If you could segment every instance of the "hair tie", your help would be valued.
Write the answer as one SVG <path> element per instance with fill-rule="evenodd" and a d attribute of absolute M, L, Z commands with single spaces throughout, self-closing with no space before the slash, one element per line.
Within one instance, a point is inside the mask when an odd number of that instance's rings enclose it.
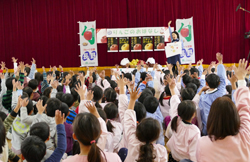
<path fill-rule="evenodd" d="M 91 144 L 96 142 L 97 141 L 93 140 L 89 143 Z"/>
<path fill-rule="evenodd" d="M 176 116 L 181 117 L 179 115 Z"/>

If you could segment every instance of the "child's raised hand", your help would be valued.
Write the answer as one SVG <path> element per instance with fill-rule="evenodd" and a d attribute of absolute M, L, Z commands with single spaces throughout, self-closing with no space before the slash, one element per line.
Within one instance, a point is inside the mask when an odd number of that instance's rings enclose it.
<path fill-rule="evenodd" d="M 60 83 L 56 80 L 54 80 L 51 84 L 51 85 L 53 89 L 57 89 L 57 88 L 59 84 Z"/>
<path fill-rule="evenodd" d="M 31 63 L 34 64 L 36 64 L 36 61 L 33 57 Z"/>
<path fill-rule="evenodd" d="M 60 64 L 59 66 L 59 70 L 60 69 L 62 73 L 63 69 L 63 68 Z"/>
<path fill-rule="evenodd" d="M 54 72 L 58 69 L 57 68 L 55 65 L 53 68 L 53 72 Z"/>
<path fill-rule="evenodd" d="M 16 63 L 18 59 L 15 59 L 15 57 L 12 57 L 12 62 L 15 63 Z"/>
<path fill-rule="evenodd" d="M 16 85 L 17 83 L 16 84 L 15 79 L 13 79 L 12 82 L 13 87 L 13 91 L 16 91 L 17 87 Z"/>
<path fill-rule="evenodd" d="M 94 95 L 93 96 L 94 91 L 90 90 L 87 92 L 86 100 L 92 100 Z"/>
<path fill-rule="evenodd" d="M 61 124 L 65 124 L 64 123 L 65 114 L 63 113 L 62 115 L 61 112 L 62 111 L 56 110 L 55 115 L 55 122 L 57 125 Z"/>
<path fill-rule="evenodd" d="M 169 21 L 168 24 L 168 26 L 170 26 L 172 21 Z"/>
<path fill-rule="evenodd" d="M 2 79 L 6 78 L 5 77 L 3 73 L 0 73 L 0 78 Z"/>
<path fill-rule="evenodd" d="M 231 83 L 232 84 L 236 83 L 238 79 L 237 78 L 233 72 L 231 72 L 231 78 L 229 74 L 228 76 L 228 79 Z"/>
<path fill-rule="evenodd" d="M 85 87 L 84 90 L 82 84 L 81 86 L 79 82 L 78 85 L 77 84 L 75 90 L 80 96 L 82 101 L 83 99 L 84 101 L 84 98 L 87 87 Z"/>
<path fill-rule="evenodd" d="M 21 103 L 22 99 L 21 98 L 21 94 L 18 98 L 18 101 L 16 106 L 14 110 L 12 110 L 16 113 L 18 113 L 18 112 L 21 107 Z"/>
<path fill-rule="evenodd" d="M 21 105 L 22 107 L 26 107 L 28 105 L 29 101 L 28 97 L 21 100 Z"/>
<path fill-rule="evenodd" d="M 147 74 L 147 77 L 145 79 L 146 82 L 152 81 L 153 79 L 153 77 L 149 74 Z"/>
<path fill-rule="evenodd" d="M 134 89 L 129 90 L 130 96 L 130 100 L 135 100 L 133 101 L 137 100 L 140 96 L 142 92 L 140 93 L 139 94 L 140 88 L 136 89 L 137 88 L 132 88 Z"/>
<path fill-rule="evenodd" d="M 122 88 L 129 83 L 128 82 L 128 81 L 125 77 L 124 79 L 124 75 L 122 73 L 122 78 L 118 77 L 116 77 L 116 81 L 119 87 Z"/>
<path fill-rule="evenodd" d="M 45 106 L 42 105 L 43 101 L 44 100 L 39 100 L 36 105 L 37 111 L 38 109 L 38 114 L 43 114 L 43 113 L 45 110 L 47 106 L 47 104 L 43 105 Z"/>
<path fill-rule="evenodd" d="M 169 87 L 170 89 L 174 89 L 176 85 L 175 81 L 173 80 L 175 79 L 171 79 L 170 76 L 167 76 L 167 82 L 169 83 Z"/>
<path fill-rule="evenodd" d="M 82 84 L 85 84 L 85 77 L 82 72 L 79 76 L 79 78 Z"/>
<path fill-rule="evenodd" d="M 218 60 L 219 64 L 222 64 L 223 56 L 221 53 L 217 52 L 216 55 L 216 59 Z"/>
<path fill-rule="evenodd" d="M 93 102 L 89 101 L 85 103 L 86 108 L 90 111 L 89 112 L 96 116 L 98 119 L 100 117 L 98 112 Z"/>
<path fill-rule="evenodd" d="M 1 64 L 1 69 L 4 70 L 5 68 L 5 64 L 6 66 L 5 62 L 2 61 Z"/>
<path fill-rule="evenodd" d="M 21 73 L 25 73 L 24 72 L 25 67 L 24 62 L 19 62 L 20 67 L 21 71 Z"/>
<path fill-rule="evenodd" d="M 24 84 L 22 85 L 20 81 L 17 81 L 16 84 L 16 86 L 18 90 L 22 90 L 24 88 Z"/>
<path fill-rule="evenodd" d="M 248 61 L 245 61 L 245 59 L 242 60 L 241 58 L 239 62 L 238 68 L 236 67 L 234 68 L 235 76 L 240 80 L 244 80 L 246 76 L 246 75 L 250 69 L 250 66 L 248 66 Z"/>

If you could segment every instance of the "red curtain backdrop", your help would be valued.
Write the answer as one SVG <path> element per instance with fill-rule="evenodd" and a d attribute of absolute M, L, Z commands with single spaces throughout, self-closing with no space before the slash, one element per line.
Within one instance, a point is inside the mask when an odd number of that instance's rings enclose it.
<path fill-rule="evenodd" d="M 115 28 L 138 27 L 154 27 L 167 26 L 169 20 L 172 20 L 172 26 L 175 26 L 175 19 L 188 18 L 193 16 L 195 44 L 196 60 L 203 58 L 205 63 L 209 63 L 215 60 L 215 53 L 219 51 L 224 55 L 224 63 L 228 63 L 237 62 L 241 58 L 247 57 L 249 51 L 250 41 L 243 38 L 245 32 L 250 30 L 250 14 L 242 11 L 234 12 L 239 3 L 250 11 L 250 4 L 249 0 L 155 0 L 72 0 L 0 0 L 0 60 L 5 61 L 8 67 L 12 69 L 11 57 L 14 56 L 26 62 L 30 62 L 32 57 L 36 58 L 38 67 L 53 65 L 61 65 L 65 67 L 76 67 L 80 66 L 80 60 L 79 56 L 80 52 L 79 43 L 79 28 L 78 21 L 91 21 L 96 20 L 96 24 L 97 28 Z M 107 53 L 107 44 L 98 44 L 98 48 L 99 66 L 112 66 L 120 63 L 121 59 L 126 57 L 130 59 L 136 58 L 145 60 L 149 57 L 154 57 L 158 63 L 165 64 L 166 59 L 164 52 L 116 53 Z"/>

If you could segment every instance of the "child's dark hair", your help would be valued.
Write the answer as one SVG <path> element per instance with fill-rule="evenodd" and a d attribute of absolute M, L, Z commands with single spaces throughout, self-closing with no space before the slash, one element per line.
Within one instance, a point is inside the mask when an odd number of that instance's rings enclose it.
<path fill-rule="evenodd" d="M 99 104 L 99 100 L 101 100 L 103 96 L 103 91 L 99 86 L 95 86 L 92 88 L 93 94 L 93 101 L 96 102 L 95 106 L 99 108 L 101 108 L 101 105 Z"/>
<path fill-rule="evenodd" d="M 186 88 L 190 88 L 193 89 L 194 92 L 197 93 L 197 88 L 196 84 L 192 83 L 188 83 L 186 86 Z"/>
<path fill-rule="evenodd" d="M 193 78 L 192 80 L 192 84 L 193 82 L 197 87 L 197 89 L 199 89 L 201 84 L 199 79 L 195 78 Z"/>
<path fill-rule="evenodd" d="M 199 77 L 199 70 L 197 68 L 193 67 L 190 69 L 191 76 L 192 75 L 196 72 L 198 75 Z"/>
<path fill-rule="evenodd" d="M 182 78 L 184 84 L 187 85 L 187 84 L 192 82 L 192 79 L 189 75 L 185 74 Z"/>
<path fill-rule="evenodd" d="M 60 100 L 61 102 L 62 100 L 62 96 L 65 94 L 63 92 L 59 92 L 56 94 L 56 98 Z"/>
<path fill-rule="evenodd" d="M 105 78 L 109 83 L 111 80 L 111 78 L 109 76 L 105 76 Z"/>
<path fill-rule="evenodd" d="M 95 83 L 96 79 L 97 79 L 96 76 L 95 72 L 93 72 L 92 75 L 93 79 L 93 83 Z"/>
<path fill-rule="evenodd" d="M 106 114 L 108 120 L 107 123 L 107 129 L 108 131 L 113 133 L 113 129 L 115 127 L 111 124 L 110 120 L 111 118 L 111 120 L 116 118 L 118 114 L 118 110 L 117 106 L 113 103 L 111 103 L 107 104 L 104 108 L 104 110 Z"/>
<path fill-rule="evenodd" d="M 12 81 L 14 79 L 16 83 L 17 79 L 13 77 L 11 77 L 7 79 L 5 84 L 7 88 L 7 90 L 13 90 L 13 86 Z"/>
<path fill-rule="evenodd" d="M 106 122 L 107 118 L 107 116 L 105 112 L 102 108 L 97 108 L 97 110 L 101 118 Z"/>
<path fill-rule="evenodd" d="M 35 79 L 37 80 L 38 84 L 42 81 L 43 81 L 43 74 L 39 73 L 41 72 L 36 72 L 35 75 Z"/>
<path fill-rule="evenodd" d="M 193 101 L 189 100 L 184 100 L 186 101 L 182 101 L 179 105 L 178 108 L 177 112 L 178 110 L 178 115 L 173 118 L 171 122 L 171 129 L 176 132 L 177 132 L 177 124 L 178 116 L 179 116 L 182 120 L 186 121 L 190 120 L 196 111 L 196 107 Z"/>
<path fill-rule="evenodd" d="M 174 31 L 170 34 L 174 34 L 172 33 L 176 34 L 178 39 L 179 39 L 179 33 L 175 31 Z"/>
<path fill-rule="evenodd" d="M 74 152 L 71 154 L 75 155 L 80 154 L 80 147 L 79 142 L 74 140 L 72 152 Z"/>
<path fill-rule="evenodd" d="M 59 79 L 60 77 L 60 72 L 57 70 L 55 71 L 56 79 Z"/>
<path fill-rule="evenodd" d="M 0 120 L 1 118 L 3 122 L 5 120 L 7 116 L 4 112 L 0 111 Z"/>
<path fill-rule="evenodd" d="M 74 102 L 78 100 L 79 94 L 75 91 L 75 87 L 74 87 L 72 88 L 71 89 L 71 93 L 74 99 Z"/>
<path fill-rule="evenodd" d="M 41 96 L 37 99 L 39 100 L 42 100 L 43 101 L 42 104 L 44 106 L 49 98 L 45 96 Z M 37 111 L 36 105 L 33 106 L 34 108 L 33 112 L 34 110 L 34 114 L 37 114 L 38 110 Z"/>
<path fill-rule="evenodd" d="M 152 142 L 156 141 L 159 137 L 161 128 L 159 122 L 156 120 L 152 118 L 147 118 L 143 120 L 142 120 L 136 129 L 136 136 L 138 140 L 144 143 L 145 143 L 140 146 L 139 156 L 137 162 L 153 162 L 156 157 L 155 153 L 154 155 L 153 153 L 154 147 L 152 143 Z"/>
<path fill-rule="evenodd" d="M 182 89 L 181 94 L 182 101 L 187 100 L 192 100 L 196 94 L 193 89 L 189 88 L 184 88 L 186 89 Z"/>
<path fill-rule="evenodd" d="M 134 75 L 135 75 L 137 71 L 137 69 L 135 69 L 131 72 L 133 76 Z"/>
<path fill-rule="evenodd" d="M 25 87 L 23 90 L 23 92 L 26 92 L 28 94 L 29 98 L 30 98 L 33 92 L 33 89 L 30 87 Z"/>
<path fill-rule="evenodd" d="M 113 103 L 117 105 L 115 106 L 118 106 L 118 102 L 116 98 L 117 98 L 117 94 L 115 90 L 112 88 L 107 88 L 106 90 L 105 88 L 104 94 L 105 100 L 108 102 L 113 102 Z"/>
<path fill-rule="evenodd" d="M 56 98 L 52 98 L 48 99 L 48 100 L 46 104 L 47 104 L 46 110 L 47 114 L 47 116 L 51 117 L 55 117 L 55 111 L 60 109 L 61 105 L 61 101 Z"/>
<path fill-rule="evenodd" d="M 159 105 L 159 101 L 154 97 L 152 96 L 148 96 L 150 97 L 146 97 L 144 100 L 143 104 L 146 109 L 146 111 L 150 113 L 154 113 Z"/>
<path fill-rule="evenodd" d="M 124 76 L 124 78 L 126 78 L 130 81 L 132 81 L 132 77 L 131 73 L 125 73 Z"/>
<path fill-rule="evenodd" d="M 112 80 L 109 82 L 111 87 L 114 89 L 118 86 L 116 82 Z"/>
<path fill-rule="evenodd" d="M 147 87 L 147 89 L 149 89 L 152 93 L 154 97 L 155 95 L 155 89 L 151 87 Z"/>
<path fill-rule="evenodd" d="M 85 71 L 79 71 L 79 73 L 83 74 L 84 77 L 85 75 Z"/>
<path fill-rule="evenodd" d="M 40 162 L 43 158 L 46 152 L 46 146 L 43 140 L 40 138 L 36 136 L 29 136 L 22 142 L 21 147 L 21 152 L 24 158 L 29 162 Z"/>
<path fill-rule="evenodd" d="M 4 146 L 5 146 L 6 136 L 6 132 L 2 119 L 0 119 L 0 154 L 2 154 Z"/>
<path fill-rule="evenodd" d="M 159 99 L 159 103 L 163 106 L 165 105 L 163 103 L 164 95 L 169 96 L 171 96 L 171 93 L 169 88 L 169 84 L 165 86 L 164 92 L 162 92 Z"/>
<path fill-rule="evenodd" d="M 71 105 L 72 107 L 75 101 L 74 100 L 74 99 L 73 95 L 68 93 L 66 95 L 65 93 L 62 97 L 62 102 L 66 103 L 70 109 Z"/>
<path fill-rule="evenodd" d="M 26 97 L 29 101 L 29 102 L 27 106 L 26 105 L 27 110 L 27 114 L 30 114 L 33 110 L 33 105 L 32 100 L 31 100 L 25 96 L 23 95 L 22 94 L 21 98 L 26 100 Z M 18 114 L 21 118 L 21 112 L 20 114 L 21 110 L 20 111 L 19 109 Z"/>
<path fill-rule="evenodd" d="M 90 148 L 87 159 L 88 161 L 89 162 L 102 162 L 103 160 L 103 153 L 101 149 L 97 146 L 96 142 L 90 142 L 94 140 L 97 141 L 100 136 L 101 132 L 101 128 L 100 124 L 98 120 L 93 114 L 89 113 L 81 113 L 77 115 L 73 123 L 73 131 L 78 141 L 79 142 L 84 145 L 86 146 L 90 146 Z"/>
<path fill-rule="evenodd" d="M 137 89 L 138 88 L 140 84 L 144 81 L 147 76 L 147 72 L 141 72 L 140 75 L 140 80 L 137 85 Z"/>
<path fill-rule="evenodd" d="M 30 135 L 32 136 L 36 136 L 42 139 L 44 142 L 49 138 L 50 134 L 50 129 L 47 123 L 45 122 L 38 122 L 40 123 L 35 123 L 35 124 L 31 126 L 30 131 Z"/>
<path fill-rule="evenodd" d="M 217 88 L 219 86 L 220 80 L 219 76 L 215 74 L 211 74 L 207 76 L 206 79 L 205 79 L 210 89 L 211 88 Z"/>
<path fill-rule="evenodd" d="M 63 92 L 63 90 L 64 86 L 62 85 L 58 85 L 57 88 L 57 92 Z"/>
<path fill-rule="evenodd" d="M 153 96 L 153 92 L 152 94 L 151 90 L 146 88 L 146 89 L 143 90 L 139 98 L 138 99 L 139 102 L 143 103 L 146 97 L 151 96 Z"/>
<path fill-rule="evenodd" d="M 29 81 L 28 86 L 29 87 L 33 89 L 31 90 L 36 90 L 38 86 L 38 81 L 34 79 L 33 79 Z"/>
<path fill-rule="evenodd" d="M 49 98 L 50 98 L 50 94 L 51 94 L 53 88 L 52 87 L 48 87 L 44 90 L 43 95 L 45 96 Z"/>
<path fill-rule="evenodd" d="M 142 103 L 138 102 L 136 102 L 134 108 L 135 113 L 136 111 L 136 118 L 139 123 L 142 122 L 140 121 L 146 117 L 146 109 Z"/>
<path fill-rule="evenodd" d="M 29 67 L 25 67 L 24 71 L 27 73 L 27 77 L 30 73 L 30 69 L 31 70 Z"/>
<path fill-rule="evenodd" d="M 226 94 L 221 97 L 227 97 L 232 100 L 232 95 L 230 94 Z"/>
<path fill-rule="evenodd" d="M 69 112 L 69 108 L 67 104 L 63 102 L 62 103 L 60 108 L 61 114 L 64 114 L 65 116 L 66 119 L 67 117 Z"/>
<path fill-rule="evenodd" d="M 230 94 L 232 93 L 232 86 L 231 85 L 227 85 L 226 88 L 226 89 L 229 95 Z"/>
<path fill-rule="evenodd" d="M 185 69 L 183 73 L 187 74 L 188 76 L 190 73 L 191 72 L 187 69 Z"/>

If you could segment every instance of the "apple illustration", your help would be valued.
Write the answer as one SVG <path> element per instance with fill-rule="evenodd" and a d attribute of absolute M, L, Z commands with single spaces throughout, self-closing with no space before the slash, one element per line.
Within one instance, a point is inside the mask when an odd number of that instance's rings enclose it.
<path fill-rule="evenodd" d="M 107 43 L 107 37 L 105 36 L 103 36 L 101 40 L 102 43 Z"/>
<path fill-rule="evenodd" d="M 121 50 L 129 50 L 129 44 L 123 44 L 121 48 Z"/>
<path fill-rule="evenodd" d="M 145 45 L 145 50 L 152 50 L 153 48 L 153 44 L 151 43 L 149 43 Z"/>
<path fill-rule="evenodd" d="M 142 48 L 141 44 L 135 44 L 134 46 L 134 50 L 141 50 Z"/>
<path fill-rule="evenodd" d="M 181 29 L 181 34 L 183 37 L 187 37 L 189 34 L 189 29 L 188 28 L 185 28 Z"/>
<path fill-rule="evenodd" d="M 171 37 L 169 35 L 168 40 L 168 42 L 171 42 Z"/>
<path fill-rule="evenodd" d="M 84 34 L 84 38 L 87 40 L 91 40 L 92 38 L 92 32 L 90 31 L 86 31 Z"/>
<path fill-rule="evenodd" d="M 110 48 L 110 50 L 118 50 L 118 45 L 117 44 L 113 44 Z"/>
<path fill-rule="evenodd" d="M 157 49 L 164 49 L 164 43 L 160 43 L 157 45 Z"/>

